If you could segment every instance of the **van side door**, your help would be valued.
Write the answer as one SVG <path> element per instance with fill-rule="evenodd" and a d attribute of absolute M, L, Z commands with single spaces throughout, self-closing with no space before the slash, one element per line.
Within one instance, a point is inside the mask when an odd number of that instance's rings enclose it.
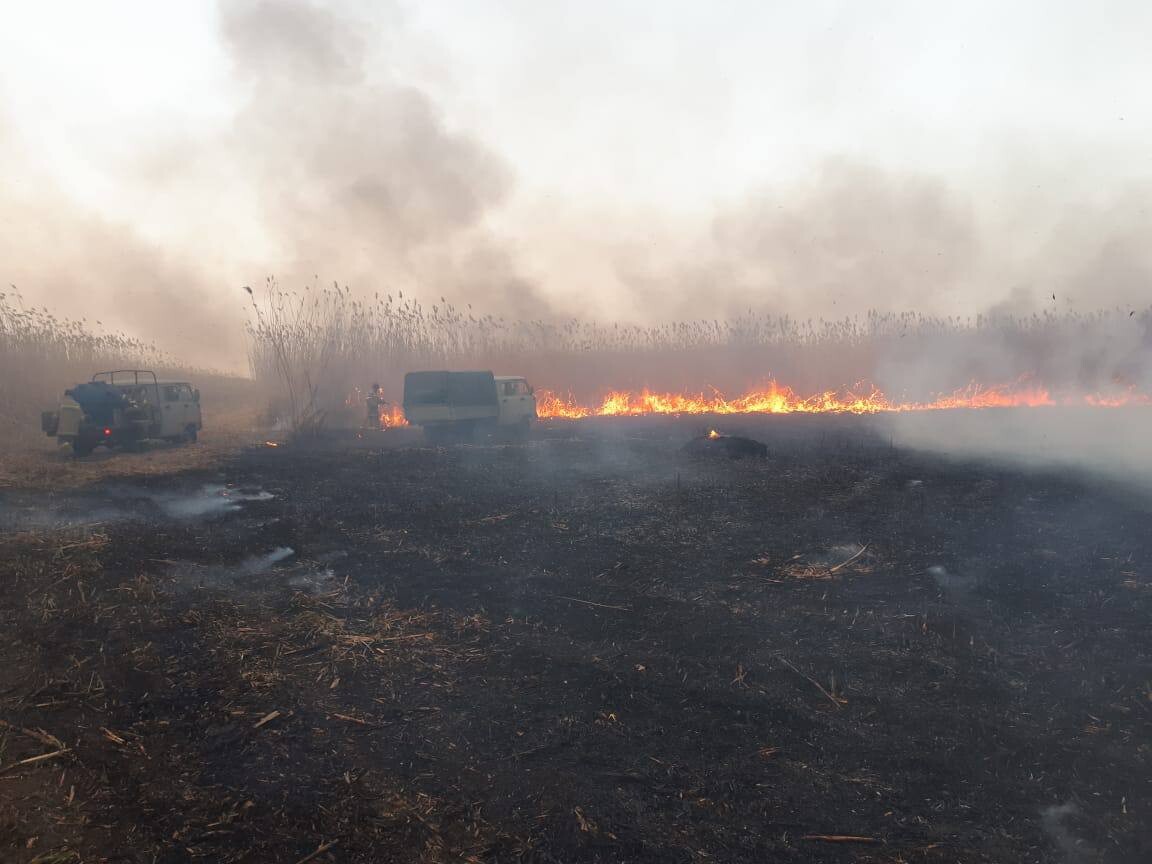
<path fill-rule="evenodd" d="M 185 428 L 185 410 L 181 384 L 166 384 L 161 386 L 160 427 L 159 436 L 165 438 L 179 436 Z"/>
<path fill-rule="evenodd" d="M 182 388 L 185 406 L 184 419 L 184 427 L 193 426 L 198 430 L 202 427 L 202 418 L 200 405 L 197 393 L 189 384 L 182 384 Z"/>

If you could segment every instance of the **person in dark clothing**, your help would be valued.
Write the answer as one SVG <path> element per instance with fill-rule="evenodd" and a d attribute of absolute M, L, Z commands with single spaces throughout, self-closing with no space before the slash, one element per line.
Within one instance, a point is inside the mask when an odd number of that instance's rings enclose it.
<path fill-rule="evenodd" d="M 368 429 L 375 430 L 381 430 L 380 409 L 384 403 L 381 397 L 380 385 L 374 383 L 370 393 L 366 400 L 366 413 L 365 424 Z"/>

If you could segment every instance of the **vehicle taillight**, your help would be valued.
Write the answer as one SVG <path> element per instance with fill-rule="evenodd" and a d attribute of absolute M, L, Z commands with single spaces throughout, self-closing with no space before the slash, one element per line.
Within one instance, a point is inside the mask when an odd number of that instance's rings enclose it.
<path fill-rule="evenodd" d="M 111 429 L 106 427 L 103 431 L 104 436 L 107 437 L 111 436 L 112 432 L 112 430 Z"/>

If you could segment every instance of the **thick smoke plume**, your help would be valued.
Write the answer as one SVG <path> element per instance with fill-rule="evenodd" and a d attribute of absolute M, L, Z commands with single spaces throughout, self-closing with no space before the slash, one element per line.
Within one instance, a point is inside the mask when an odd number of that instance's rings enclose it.
<path fill-rule="evenodd" d="M 421 90 L 394 80 L 390 71 L 371 79 L 368 71 L 383 36 L 373 23 L 309 3 L 240 0 L 222 5 L 222 33 L 240 81 L 250 92 L 227 145 L 257 188 L 268 233 L 279 253 L 280 271 L 304 275 L 328 272 L 338 266 L 340 281 L 365 289 L 429 290 L 526 318 L 549 311 L 536 288 L 517 271 L 512 255 L 485 226 L 485 214 L 503 202 L 512 184 L 512 171 L 498 156 L 467 134 L 450 129 L 437 106 Z"/>

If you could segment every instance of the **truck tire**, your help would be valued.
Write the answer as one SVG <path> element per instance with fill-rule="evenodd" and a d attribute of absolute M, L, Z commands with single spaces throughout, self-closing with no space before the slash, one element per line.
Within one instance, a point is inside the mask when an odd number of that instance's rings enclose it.
<path fill-rule="evenodd" d="M 189 424 L 185 431 L 184 440 L 190 443 L 195 443 L 198 439 L 198 428 L 193 424 Z"/>
<path fill-rule="evenodd" d="M 93 441 L 81 439 L 72 439 L 71 445 L 74 456 L 79 458 L 88 456 L 92 453 L 96 445 Z"/>

